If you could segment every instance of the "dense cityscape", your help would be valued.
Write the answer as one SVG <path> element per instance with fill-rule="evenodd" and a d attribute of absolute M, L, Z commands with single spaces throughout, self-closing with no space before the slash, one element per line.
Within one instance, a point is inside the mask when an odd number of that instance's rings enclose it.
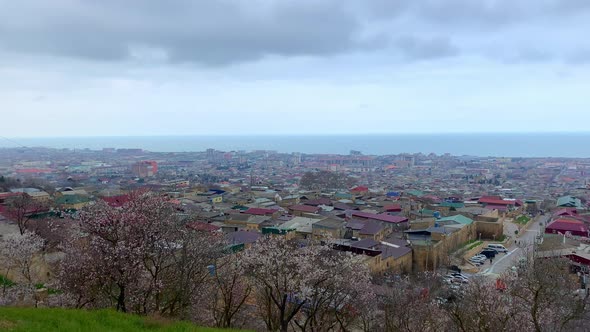
<path fill-rule="evenodd" d="M 191 320 L 203 325 L 267 330 L 373 330 L 401 331 L 476 330 L 482 324 L 493 330 L 511 330 L 517 323 L 544 330 L 584 330 L 588 312 L 588 274 L 590 266 L 589 159 L 547 158 L 504 158 L 421 154 L 375 156 L 352 150 L 348 155 L 321 155 L 267 151 L 216 151 L 160 153 L 134 149 L 61 149 L 20 147 L 0 149 L 0 208 L 2 304 L 44 307 L 112 308 L 138 314 L 154 313 Z M 165 271 L 172 266 L 193 269 L 183 284 Z M 539 307 L 538 312 L 521 311 L 503 302 L 508 299 Z M 416 306 L 416 317 L 400 315 L 397 306 Z M 493 301 L 504 303 L 502 310 L 479 313 L 475 309 L 498 304 Z M 184 250 L 192 250 L 188 261 L 171 259 Z M 540 287 L 527 293 L 526 284 Z M 145 256 L 136 256 L 132 251 L 142 249 Z M 185 291 L 188 298 L 176 298 Z"/>
<path fill-rule="evenodd" d="M 590 0 L 212 0 L 52 0 L 0 1 L 0 332 L 209 332 L 252 331 L 293 332 L 590 332 L 590 106 Z"/>

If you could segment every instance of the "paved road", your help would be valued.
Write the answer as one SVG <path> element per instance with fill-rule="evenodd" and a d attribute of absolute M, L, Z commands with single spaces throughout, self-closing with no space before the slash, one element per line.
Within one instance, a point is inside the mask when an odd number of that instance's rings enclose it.
<path fill-rule="evenodd" d="M 501 274 L 517 264 L 518 259 L 523 256 L 525 252 L 533 250 L 534 245 L 536 238 L 541 232 L 540 222 L 544 224 L 549 220 L 550 215 L 544 215 L 536 218 L 536 221 L 531 224 L 527 230 L 525 230 L 521 236 L 515 239 L 519 243 L 515 243 L 515 241 L 511 240 L 511 245 L 507 249 L 509 250 L 507 254 L 502 254 L 498 255 L 491 266 L 484 267 L 482 271 L 484 273 L 490 273 Z M 511 231 L 510 225 L 507 229 Z M 512 230 L 512 237 L 514 234 Z"/>

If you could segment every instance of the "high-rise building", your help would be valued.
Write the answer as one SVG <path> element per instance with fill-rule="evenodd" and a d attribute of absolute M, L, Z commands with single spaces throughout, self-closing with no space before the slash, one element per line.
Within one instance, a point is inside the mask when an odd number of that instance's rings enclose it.
<path fill-rule="evenodd" d="M 141 161 L 134 164 L 133 164 L 132 168 L 132 172 L 134 176 L 142 178 L 148 177 L 155 176 L 158 170 L 157 162 L 153 161 Z"/>

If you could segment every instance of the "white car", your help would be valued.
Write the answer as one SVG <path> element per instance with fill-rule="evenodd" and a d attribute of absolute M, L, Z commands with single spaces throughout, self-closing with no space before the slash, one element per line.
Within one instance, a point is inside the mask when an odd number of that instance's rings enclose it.
<path fill-rule="evenodd" d="M 446 275 L 445 278 L 446 280 L 446 278 L 450 279 L 452 283 L 461 283 L 466 284 L 464 283 L 469 283 L 469 279 L 464 276 L 454 275 Z"/>
<path fill-rule="evenodd" d="M 488 259 L 484 257 L 473 256 L 475 257 L 472 257 L 468 260 L 474 263 L 482 264 Z"/>
<path fill-rule="evenodd" d="M 499 252 L 507 253 L 508 251 L 503 245 L 494 243 L 490 243 L 492 244 L 488 244 L 488 246 L 484 249 L 491 249 L 495 250 Z"/>
<path fill-rule="evenodd" d="M 443 276 L 442 279 L 445 283 L 450 284 L 454 283 L 453 282 L 454 277 L 447 275 L 448 276 Z"/>
<path fill-rule="evenodd" d="M 471 261 L 480 261 L 485 262 L 483 261 L 487 260 L 487 257 L 483 255 L 477 255 L 470 258 Z"/>

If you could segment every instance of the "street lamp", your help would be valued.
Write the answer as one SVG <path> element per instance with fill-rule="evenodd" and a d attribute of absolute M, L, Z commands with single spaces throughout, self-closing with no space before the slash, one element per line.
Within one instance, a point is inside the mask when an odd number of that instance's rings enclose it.
<path fill-rule="evenodd" d="M 481 231 L 479 234 L 479 241 L 481 241 Z"/>

